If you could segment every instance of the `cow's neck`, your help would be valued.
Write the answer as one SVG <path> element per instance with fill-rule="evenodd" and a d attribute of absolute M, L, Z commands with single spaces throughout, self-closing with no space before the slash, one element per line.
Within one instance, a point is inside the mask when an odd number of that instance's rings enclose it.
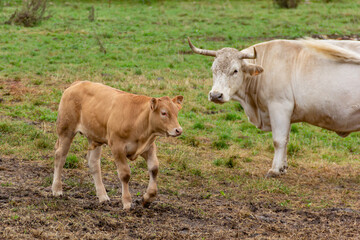
<path fill-rule="evenodd" d="M 257 84 L 258 86 L 259 80 L 260 82 L 259 76 L 252 77 L 248 76 L 244 76 L 243 81 L 243 83 L 240 88 L 233 97 L 233 100 L 240 102 L 240 103 L 244 109 L 244 110 L 250 121 L 252 123 L 256 126 L 259 127 L 261 126 L 261 121 L 260 117 L 258 113 L 259 104 L 258 103 L 258 92 L 259 90 Z"/>
<path fill-rule="evenodd" d="M 137 140 L 140 142 L 146 142 L 151 139 L 153 140 L 155 139 L 157 135 L 155 131 L 151 125 L 150 120 L 150 113 L 151 109 L 149 108 L 140 112 L 136 122 L 134 124 L 134 129 L 140 134 L 137 136 Z"/>
<path fill-rule="evenodd" d="M 127 144 L 127 156 L 130 160 L 134 160 L 141 154 L 148 150 L 151 145 L 156 139 L 157 135 L 158 136 L 152 127 L 150 121 L 150 109 L 142 111 L 141 111 L 133 125 L 134 129 L 136 129 L 132 136 L 129 140 Z"/>

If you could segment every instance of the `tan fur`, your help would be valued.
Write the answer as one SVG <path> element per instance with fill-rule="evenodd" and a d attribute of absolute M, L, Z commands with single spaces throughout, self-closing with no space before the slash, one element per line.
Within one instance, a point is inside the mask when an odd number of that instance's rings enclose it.
<path fill-rule="evenodd" d="M 349 63 L 360 64 L 360 55 L 355 52 L 349 50 L 320 40 L 308 39 L 305 39 L 301 40 L 304 45 L 316 51 L 321 53 L 327 57 L 339 62 Z"/>
<path fill-rule="evenodd" d="M 55 196 L 62 195 L 61 172 L 73 138 L 78 131 L 89 139 L 89 151 L 87 156 L 91 173 L 94 179 L 97 195 L 100 202 L 109 200 L 101 178 L 100 162 L 101 146 L 105 144 L 109 145 L 115 159 L 119 177 L 122 183 L 122 192 L 124 209 L 129 209 L 131 205 L 131 198 L 128 188 L 128 182 L 130 178 L 130 169 L 127 163 L 127 159 L 134 160 L 140 155 L 147 160 L 150 177 L 149 187 L 144 196 L 143 204 L 147 205 L 154 199 L 157 190 L 156 181 L 156 175 L 158 171 L 158 161 L 156 155 L 155 140 L 157 136 L 178 136 L 183 132 L 177 120 L 178 112 L 181 108 L 183 97 L 179 96 L 172 99 L 168 97 L 154 98 L 127 93 L 104 85 L 85 81 L 73 83 L 63 94 L 59 107 L 57 126 L 57 133 L 59 137 L 56 144 L 54 179 L 52 189 Z"/>

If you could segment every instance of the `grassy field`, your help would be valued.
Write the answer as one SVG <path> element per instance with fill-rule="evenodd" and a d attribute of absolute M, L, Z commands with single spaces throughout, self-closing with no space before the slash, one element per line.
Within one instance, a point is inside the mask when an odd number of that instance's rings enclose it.
<path fill-rule="evenodd" d="M 335 238 L 339 237 L 356 238 L 360 223 L 360 133 L 353 133 L 344 140 L 332 132 L 300 123 L 292 126 L 288 148 L 289 168 L 287 175 L 274 179 L 263 178 L 271 165 L 274 150 L 270 133 L 262 132 L 249 123 L 240 104 L 235 102 L 219 105 L 209 102 L 206 97 L 212 85 L 211 69 L 212 58 L 192 54 L 186 40 L 189 35 L 196 46 L 209 49 L 232 47 L 240 49 L 267 40 L 281 38 L 292 39 L 317 35 L 324 35 L 333 37 L 354 36 L 360 32 L 360 1 L 313 1 L 309 4 L 300 4 L 297 9 L 278 9 L 269 1 L 148 1 L 51 1 L 48 10 L 53 17 L 32 28 L 0 24 L 0 212 L 0 238 L 43 238 L 47 239 L 66 238 L 104 239 L 119 236 L 130 238 L 220 238 L 224 236 L 244 238 Z M 185 132 L 177 139 L 160 138 L 157 142 L 160 166 L 158 199 L 150 209 L 141 209 L 138 205 L 131 213 L 123 213 L 121 205 L 119 183 L 109 149 L 105 148 L 101 159 L 105 185 L 113 202 L 99 206 L 84 157 L 87 151 L 87 142 L 81 135 L 75 138 L 67 160 L 64 178 L 66 196 L 61 199 L 52 198 L 50 191 L 52 175 L 57 109 L 63 90 L 76 80 L 88 80 L 103 83 L 125 91 L 157 97 L 183 95 L 185 99 L 184 106 L 179 115 L 179 121 Z M 134 199 L 145 191 L 148 178 L 145 162 L 140 158 L 131 163 L 132 177 L 130 186 Z M 20 1 L 3 1 L 1 3 L 0 22 L 5 22 L 20 5 Z M 88 16 L 92 5 L 95 10 L 95 21 L 89 21 Z M 77 221 L 83 222 L 88 231 L 77 225 Z M 318 226 L 319 232 L 312 231 L 313 226 Z"/>

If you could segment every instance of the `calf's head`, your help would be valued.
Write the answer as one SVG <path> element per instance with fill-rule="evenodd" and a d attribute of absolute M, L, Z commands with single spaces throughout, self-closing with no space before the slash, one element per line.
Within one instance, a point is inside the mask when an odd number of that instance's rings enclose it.
<path fill-rule="evenodd" d="M 188 37 L 189 45 L 194 52 L 198 54 L 215 57 L 212 67 L 213 77 L 213 86 L 209 94 L 209 100 L 216 103 L 224 103 L 230 101 L 234 95 L 240 88 L 243 83 L 245 75 L 255 76 L 263 72 L 263 68 L 261 66 L 249 63 L 244 59 L 256 59 L 256 52 L 255 47 L 253 53 L 249 53 L 244 51 L 239 51 L 235 49 L 231 48 L 224 48 L 220 50 L 215 51 L 211 50 L 200 49 L 194 46 Z"/>
<path fill-rule="evenodd" d="M 177 96 L 172 99 L 168 98 L 170 97 L 152 98 L 150 101 L 150 106 L 151 110 L 150 115 L 150 122 L 151 126 L 157 134 L 164 136 L 169 136 L 176 137 L 181 135 L 183 130 L 179 124 L 177 119 L 178 115 L 178 111 L 181 109 L 181 105 L 183 101 L 183 96 Z"/>

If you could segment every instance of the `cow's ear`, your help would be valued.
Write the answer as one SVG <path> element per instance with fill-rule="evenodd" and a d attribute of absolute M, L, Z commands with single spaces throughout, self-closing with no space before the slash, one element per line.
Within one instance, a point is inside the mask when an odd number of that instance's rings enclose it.
<path fill-rule="evenodd" d="M 183 102 L 183 96 L 177 96 L 172 99 L 172 100 L 175 104 L 179 104 L 181 106 Z"/>
<path fill-rule="evenodd" d="M 158 100 L 156 98 L 152 98 L 150 101 L 150 104 L 151 110 L 154 110 L 152 111 L 156 110 L 158 104 Z"/>
<path fill-rule="evenodd" d="M 252 76 L 256 76 L 263 72 L 264 70 L 261 66 L 253 64 L 249 64 L 249 63 L 247 64 L 242 66 L 241 68 L 243 72 L 248 74 Z"/>

